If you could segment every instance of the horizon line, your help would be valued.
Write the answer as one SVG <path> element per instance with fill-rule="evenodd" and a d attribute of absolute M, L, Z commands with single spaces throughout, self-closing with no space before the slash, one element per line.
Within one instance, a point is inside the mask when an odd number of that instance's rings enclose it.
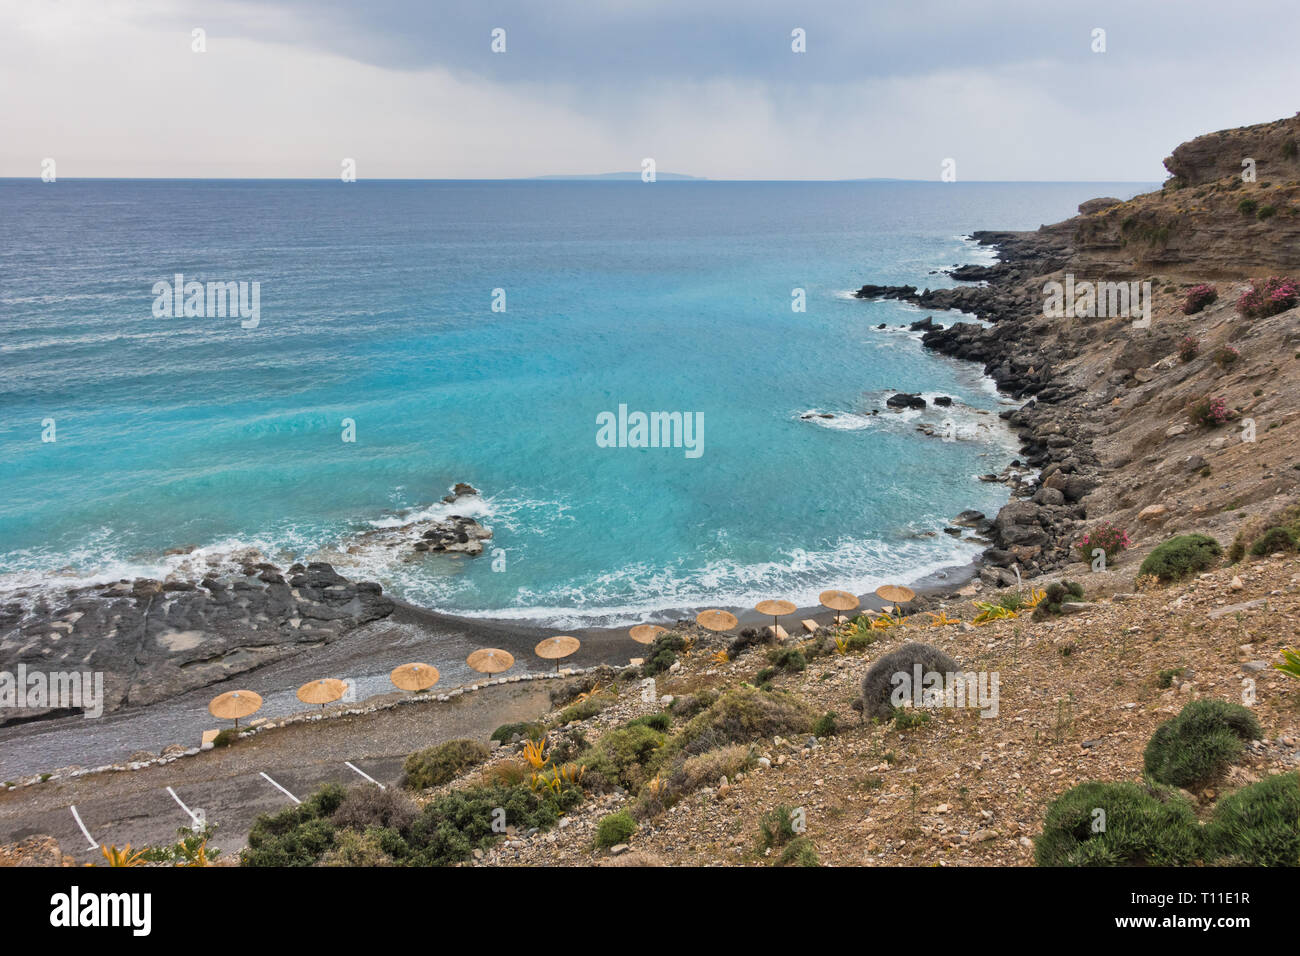
<path fill-rule="evenodd" d="M 835 179 L 738 179 L 694 177 L 681 179 L 675 177 L 657 180 L 652 184 L 695 185 L 703 183 L 907 183 L 951 185 L 972 184 L 1095 184 L 1148 185 L 1163 182 L 1155 180 L 1100 179 L 1032 179 L 1010 180 L 966 179 L 948 182 L 936 179 L 914 179 L 890 177 L 870 177 Z M 583 183 L 597 185 L 641 183 L 640 179 L 621 179 L 577 174 L 573 176 L 551 175 L 524 177 L 462 178 L 456 177 L 375 177 L 359 178 L 343 185 L 351 185 L 362 182 L 383 183 L 503 183 L 507 182 L 558 183 Z M 54 181 L 110 182 L 340 182 L 338 177 L 265 176 L 261 177 L 182 176 L 170 177 L 148 176 L 60 176 Z M 34 182 L 46 184 L 40 175 L 28 176 L 0 176 L 0 182 Z"/>

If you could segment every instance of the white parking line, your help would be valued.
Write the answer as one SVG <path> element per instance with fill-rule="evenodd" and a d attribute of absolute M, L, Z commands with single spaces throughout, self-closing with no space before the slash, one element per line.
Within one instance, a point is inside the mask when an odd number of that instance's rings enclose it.
<path fill-rule="evenodd" d="M 168 786 L 166 790 L 183 810 L 190 816 L 195 826 L 202 826 L 203 822 L 197 815 L 186 806 L 176 793 L 172 787 Z"/>
<path fill-rule="evenodd" d="M 69 807 L 79 827 L 89 842 L 89 849 L 98 849 L 99 845 L 90 834 L 79 815 L 75 805 Z"/>
<path fill-rule="evenodd" d="M 291 799 L 296 804 L 301 804 L 302 802 L 285 788 L 275 781 L 267 774 L 261 771 L 260 775 Z"/>
<path fill-rule="evenodd" d="M 387 789 L 384 785 L 351 763 L 352 762 L 345 761 L 345 765 L 366 779 L 375 784 L 382 790 Z"/>

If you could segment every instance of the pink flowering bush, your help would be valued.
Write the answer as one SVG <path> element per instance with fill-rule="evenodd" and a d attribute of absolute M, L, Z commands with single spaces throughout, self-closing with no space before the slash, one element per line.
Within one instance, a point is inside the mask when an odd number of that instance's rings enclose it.
<path fill-rule="evenodd" d="M 1199 353 L 1200 345 L 1199 341 L 1195 336 L 1187 335 L 1181 340 L 1178 353 L 1182 362 L 1186 363 L 1192 361 Z"/>
<path fill-rule="evenodd" d="M 1198 313 L 1208 305 L 1216 301 L 1218 297 L 1217 288 L 1210 284 L 1198 284 L 1189 290 L 1182 307 L 1183 314 L 1190 315 Z"/>
<path fill-rule="evenodd" d="M 1223 398 L 1207 396 L 1194 403 L 1189 410 L 1189 417 L 1193 424 L 1203 427 L 1216 427 L 1224 424 L 1232 419 L 1233 413 L 1228 408 Z"/>
<path fill-rule="evenodd" d="M 1256 318 L 1271 316 L 1287 310 L 1300 301 L 1300 285 L 1295 280 L 1285 277 L 1272 277 L 1257 282 L 1240 296 L 1236 306 L 1239 313 L 1247 317 Z"/>
<path fill-rule="evenodd" d="M 1075 544 L 1082 560 L 1090 562 L 1094 549 L 1102 549 L 1107 559 L 1112 559 L 1121 551 L 1130 547 L 1131 541 L 1126 530 L 1106 520 L 1090 530 Z"/>

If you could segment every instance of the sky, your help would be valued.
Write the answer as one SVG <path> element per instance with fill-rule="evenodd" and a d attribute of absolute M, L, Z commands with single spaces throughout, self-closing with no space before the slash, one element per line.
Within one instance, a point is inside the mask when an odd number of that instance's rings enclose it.
<path fill-rule="evenodd" d="M 58 177 L 339 177 L 344 159 L 353 159 L 358 178 L 503 178 L 639 170 L 647 156 L 663 171 L 720 179 L 939 179 L 948 158 L 959 180 L 1162 181 L 1161 161 L 1178 143 L 1201 133 L 1294 115 L 1300 107 L 1300 57 L 1293 46 L 1300 22 L 1298 0 L 1255 0 L 1244 6 L 1197 0 L 890 0 L 641 0 L 215 0 L 0 0 L 0 177 L 40 177 L 43 159 L 55 159 Z M 494 29 L 504 31 L 505 52 L 492 51 Z M 804 31 L 806 51 L 793 51 L 795 29 Z M 203 30 L 204 51 L 195 51 L 194 30 Z"/>

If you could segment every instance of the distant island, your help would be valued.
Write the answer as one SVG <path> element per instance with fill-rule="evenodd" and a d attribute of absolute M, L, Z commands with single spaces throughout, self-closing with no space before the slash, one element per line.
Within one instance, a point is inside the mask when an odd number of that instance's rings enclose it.
<path fill-rule="evenodd" d="M 598 174 L 557 174 L 531 177 L 536 180 L 561 181 L 639 181 L 642 175 L 640 171 L 624 171 Z M 656 181 L 706 181 L 708 177 L 701 177 L 669 172 L 657 172 L 655 176 Z"/>

